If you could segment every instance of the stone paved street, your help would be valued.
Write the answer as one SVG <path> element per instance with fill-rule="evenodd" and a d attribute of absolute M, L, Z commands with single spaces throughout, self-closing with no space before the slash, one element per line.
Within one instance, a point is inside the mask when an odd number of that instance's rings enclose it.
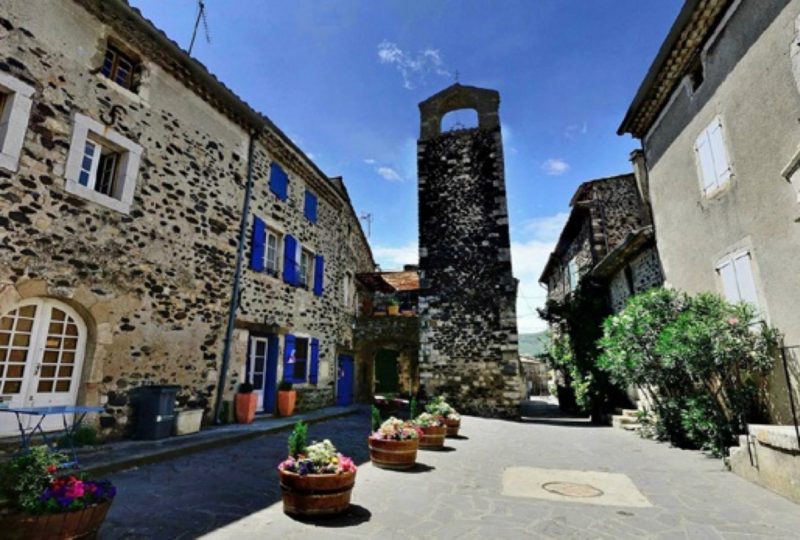
<path fill-rule="evenodd" d="M 408 473 L 379 470 L 366 461 L 367 410 L 360 414 L 310 426 L 310 438 L 332 438 L 342 452 L 352 455 L 361 465 L 353 495 L 353 507 L 346 516 L 307 524 L 283 515 L 275 466 L 285 455 L 285 434 L 273 435 L 117 474 L 112 477 L 120 492 L 101 534 L 102 539 L 133 538 L 191 538 L 206 535 L 210 538 L 496 538 L 798 538 L 800 534 L 800 507 L 725 471 L 721 461 L 636 437 L 622 430 L 590 426 L 583 421 L 551 417 L 520 423 L 466 417 L 462 425 L 463 439 L 449 440 L 447 452 L 420 452 L 418 470 Z M 608 506 L 502 495 L 503 471 L 510 466 L 624 474 L 652 506 Z M 600 479 L 601 475 L 587 475 L 587 483 Z"/>

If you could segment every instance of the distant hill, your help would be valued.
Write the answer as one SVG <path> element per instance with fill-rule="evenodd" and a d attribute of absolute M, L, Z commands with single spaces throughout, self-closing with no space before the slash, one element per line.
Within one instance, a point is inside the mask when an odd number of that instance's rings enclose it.
<path fill-rule="evenodd" d="M 540 331 L 542 332 L 535 333 L 519 334 L 519 354 L 525 356 L 538 356 L 543 354 L 546 350 L 548 339 L 548 335 L 547 331 Z"/>

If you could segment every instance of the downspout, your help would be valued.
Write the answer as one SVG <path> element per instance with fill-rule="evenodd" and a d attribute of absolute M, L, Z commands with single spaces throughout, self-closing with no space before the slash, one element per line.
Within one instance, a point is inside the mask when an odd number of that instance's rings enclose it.
<path fill-rule="evenodd" d="M 255 142 L 257 132 L 251 131 L 249 135 L 247 166 L 247 174 L 244 200 L 240 224 L 235 270 L 229 309 L 224 345 L 213 418 L 215 424 L 221 424 L 220 417 L 224 392 L 229 364 L 236 316 L 239 305 L 240 287 L 242 264 L 249 214 L 249 210 L 253 180 L 253 158 Z"/>

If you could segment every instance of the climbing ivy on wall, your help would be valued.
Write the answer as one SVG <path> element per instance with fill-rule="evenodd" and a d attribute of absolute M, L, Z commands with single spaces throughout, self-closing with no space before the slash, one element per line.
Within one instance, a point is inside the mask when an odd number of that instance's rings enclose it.
<path fill-rule="evenodd" d="M 600 353 L 597 343 L 602 336 L 603 321 L 611 312 L 606 299 L 605 290 L 590 280 L 584 278 L 575 289 L 561 301 L 551 300 L 539 312 L 540 316 L 550 324 L 552 331 L 551 344 L 549 348 L 549 359 L 552 366 L 561 372 L 574 393 L 575 403 L 579 411 L 591 414 L 593 421 L 600 422 L 618 406 L 627 405 L 625 393 L 612 382 L 608 373 L 599 368 L 597 361 Z M 569 391 L 563 393 L 569 398 Z"/>

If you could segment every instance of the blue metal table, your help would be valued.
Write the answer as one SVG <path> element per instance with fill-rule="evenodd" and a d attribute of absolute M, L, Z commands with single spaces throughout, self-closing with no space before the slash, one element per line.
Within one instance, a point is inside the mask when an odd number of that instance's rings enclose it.
<path fill-rule="evenodd" d="M 0 408 L 0 413 L 10 413 L 15 414 L 20 433 L 21 443 L 21 452 L 28 452 L 34 437 L 38 434 L 44 443 L 52 449 L 57 449 L 57 438 L 48 435 L 41 426 L 46 416 L 61 415 L 64 429 L 64 438 L 69 446 L 71 461 L 62 464 L 61 467 L 67 467 L 78 466 L 78 459 L 74 445 L 73 436 L 80 427 L 87 413 L 101 413 L 105 408 L 97 406 L 47 406 L 37 407 Z M 38 421 L 34 419 L 35 424 L 31 427 L 26 428 L 21 420 L 23 416 L 38 417 Z M 72 421 L 68 421 L 68 415 L 74 415 Z"/>

